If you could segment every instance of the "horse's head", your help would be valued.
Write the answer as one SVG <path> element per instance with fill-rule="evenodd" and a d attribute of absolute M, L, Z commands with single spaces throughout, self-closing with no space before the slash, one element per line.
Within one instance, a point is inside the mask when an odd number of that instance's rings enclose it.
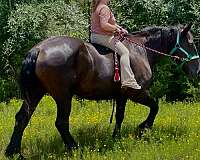
<path fill-rule="evenodd" d="M 192 24 L 190 24 L 180 31 L 177 32 L 177 34 L 174 47 L 173 48 L 170 53 L 172 55 L 173 55 L 183 58 L 175 60 L 178 65 L 182 66 L 184 71 L 190 79 L 191 78 L 195 78 L 199 76 L 200 72 L 200 59 L 195 45 L 193 39 L 193 37 L 190 31 Z"/>

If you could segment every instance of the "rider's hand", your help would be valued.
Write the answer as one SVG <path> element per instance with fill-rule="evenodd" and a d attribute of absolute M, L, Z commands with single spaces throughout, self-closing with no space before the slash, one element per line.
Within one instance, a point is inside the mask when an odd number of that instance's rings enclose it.
<path fill-rule="evenodd" d="M 128 33 L 128 31 L 127 30 L 122 28 L 122 27 L 119 28 L 118 26 L 115 30 L 114 34 L 115 36 L 122 35 L 127 35 Z"/>
<path fill-rule="evenodd" d="M 121 29 L 120 28 L 116 28 L 114 32 L 114 35 L 117 36 L 121 33 Z"/>
<path fill-rule="evenodd" d="M 115 33 L 120 33 L 122 31 L 121 28 L 116 28 L 115 31 Z"/>
<path fill-rule="evenodd" d="M 128 34 L 128 31 L 126 29 L 122 28 L 121 27 L 121 32 L 124 34 Z"/>

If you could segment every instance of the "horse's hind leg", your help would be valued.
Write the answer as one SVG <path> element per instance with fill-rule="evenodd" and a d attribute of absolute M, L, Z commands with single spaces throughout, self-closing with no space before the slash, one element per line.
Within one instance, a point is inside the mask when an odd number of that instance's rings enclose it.
<path fill-rule="evenodd" d="M 70 133 L 69 128 L 69 118 L 71 110 L 71 105 L 72 97 L 70 96 L 68 97 L 66 97 L 61 100 L 56 100 L 57 106 L 57 116 L 56 120 L 55 125 L 59 132 L 64 142 L 65 146 L 68 150 L 70 150 L 77 147 L 77 145 L 74 140 Z"/>
<path fill-rule="evenodd" d="M 16 120 L 14 129 L 9 145 L 8 145 L 6 150 L 5 155 L 9 157 L 13 156 L 13 154 L 15 154 L 20 153 L 21 143 L 22 138 L 24 130 L 28 124 L 29 121 L 35 109 L 42 97 L 43 97 L 44 93 L 43 91 L 39 91 L 35 92 L 34 91 L 27 95 L 18 113 L 16 114 L 15 118 Z"/>
<path fill-rule="evenodd" d="M 115 137 L 116 135 L 120 135 L 121 124 L 122 124 L 124 117 L 125 108 L 127 100 L 127 98 L 126 98 L 122 96 L 123 97 L 121 97 L 117 99 L 116 100 L 117 107 L 116 108 L 116 113 L 115 118 L 116 116 L 116 122 L 114 131 L 112 137 Z"/>

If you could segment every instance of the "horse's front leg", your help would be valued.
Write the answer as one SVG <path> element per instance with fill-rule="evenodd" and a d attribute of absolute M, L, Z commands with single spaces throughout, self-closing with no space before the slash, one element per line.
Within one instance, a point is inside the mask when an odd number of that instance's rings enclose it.
<path fill-rule="evenodd" d="M 131 99 L 132 101 L 137 102 L 144 105 L 149 107 L 150 109 L 150 111 L 148 116 L 146 120 L 139 125 L 139 127 L 142 131 L 146 129 L 148 129 L 152 127 L 156 116 L 158 112 L 159 107 L 158 106 L 158 100 L 155 99 L 150 96 L 148 91 L 142 91 L 141 93 L 136 96 L 133 96 Z"/>
<path fill-rule="evenodd" d="M 127 98 L 126 98 L 122 96 L 123 97 L 119 97 L 121 98 L 116 99 L 116 105 L 117 103 L 116 109 L 116 113 L 115 118 L 116 116 L 116 122 L 114 131 L 112 136 L 115 137 L 116 135 L 120 136 L 120 132 L 122 121 L 123 123 L 125 108 L 127 100 Z"/>

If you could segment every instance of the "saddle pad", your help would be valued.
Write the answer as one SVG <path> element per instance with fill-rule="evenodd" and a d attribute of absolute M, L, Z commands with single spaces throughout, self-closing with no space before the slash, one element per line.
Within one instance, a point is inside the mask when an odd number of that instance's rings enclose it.
<path fill-rule="evenodd" d="M 114 53 L 114 51 L 109 48 L 106 47 L 95 43 L 91 43 L 96 49 L 99 53 L 99 54 L 104 55 L 111 53 Z"/>

